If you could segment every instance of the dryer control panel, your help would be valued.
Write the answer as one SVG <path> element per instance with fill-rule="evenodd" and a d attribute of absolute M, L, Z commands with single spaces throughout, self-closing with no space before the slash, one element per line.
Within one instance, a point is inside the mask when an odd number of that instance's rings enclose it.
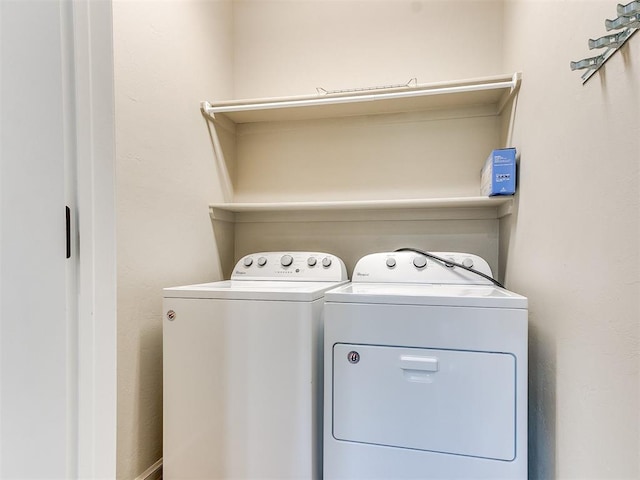
<path fill-rule="evenodd" d="M 473 254 L 456 252 L 427 252 L 446 260 L 442 262 L 421 254 L 407 251 L 399 252 L 384 252 L 367 255 L 361 258 L 355 266 L 351 282 L 400 283 L 408 283 L 472 285 L 492 285 L 491 281 L 465 269 L 454 265 L 457 264 L 470 268 L 492 277 L 492 272 L 490 266 L 483 258 Z"/>
<path fill-rule="evenodd" d="M 231 280 L 275 280 L 298 281 L 343 281 L 348 280 L 345 264 L 339 257 L 331 254 L 319 252 L 262 252 L 250 254 L 241 258 L 236 265 L 231 276 Z"/>

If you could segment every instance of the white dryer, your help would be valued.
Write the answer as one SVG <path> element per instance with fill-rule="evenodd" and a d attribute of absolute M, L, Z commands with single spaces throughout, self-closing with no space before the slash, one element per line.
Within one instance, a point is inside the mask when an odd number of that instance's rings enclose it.
<path fill-rule="evenodd" d="M 327 292 L 325 296 L 325 378 L 324 479 L 492 479 L 527 479 L 527 300 L 464 268 L 468 266 L 491 278 L 491 270 L 486 261 L 476 255 L 446 252 L 437 253 L 444 263 L 414 252 L 393 252 L 368 255 L 359 260 L 352 275 L 352 283 Z"/>
<path fill-rule="evenodd" d="M 322 328 L 324 292 L 348 280 L 343 260 L 329 254 L 312 252 L 267 252 L 245 256 L 237 264 L 229 281 L 164 289 L 163 350 L 164 390 L 163 478 L 170 480 L 202 479 L 320 479 L 322 464 Z"/>

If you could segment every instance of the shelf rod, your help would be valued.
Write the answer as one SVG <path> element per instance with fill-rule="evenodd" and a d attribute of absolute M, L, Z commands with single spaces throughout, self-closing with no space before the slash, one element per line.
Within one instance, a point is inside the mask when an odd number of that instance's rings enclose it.
<path fill-rule="evenodd" d="M 448 87 L 439 87 L 424 89 L 417 87 L 407 91 L 334 97 L 309 98 L 296 100 L 265 102 L 239 105 L 221 106 L 214 106 L 208 102 L 202 102 L 201 110 L 211 118 L 217 113 L 234 112 L 301 107 L 328 105 L 343 103 L 352 103 L 424 96 L 458 93 L 462 93 L 505 88 L 516 89 L 518 84 L 517 80 L 514 78 L 508 81 Z"/>

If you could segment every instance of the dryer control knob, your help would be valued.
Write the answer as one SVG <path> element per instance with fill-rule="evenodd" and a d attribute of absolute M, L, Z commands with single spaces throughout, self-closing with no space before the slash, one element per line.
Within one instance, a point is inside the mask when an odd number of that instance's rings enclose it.
<path fill-rule="evenodd" d="M 267 263 L 267 259 L 264 257 L 259 257 L 258 262 L 257 260 L 258 266 L 262 267 L 266 265 Z"/>
<path fill-rule="evenodd" d="M 473 260 L 471 258 L 467 257 L 462 260 L 462 265 L 468 268 L 472 268 L 474 264 Z"/>
<path fill-rule="evenodd" d="M 413 264 L 416 268 L 421 269 L 426 267 L 427 265 L 427 259 L 426 257 L 421 255 L 422 256 L 418 256 L 413 259 Z"/>
<path fill-rule="evenodd" d="M 246 257 L 243 262 L 244 266 L 246 267 L 250 267 L 253 263 L 253 259 L 250 257 Z"/>
<path fill-rule="evenodd" d="M 322 263 L 323 267 L 327 268 L 331 266 L 332 262 L 331 258 L 327 257 L 325 257 L 322 261 Z"/>
<path fill-rule="evenodd" d="M 396 262 L 395 258 L 391 257 L 389 258 L 387 258 L 386 263 L 387 267 L 392 268 L 393 268 L 396 266 Z"/>
<path fill-rule="evenodd" d="M 291 255 L 283 255 L 281 258 L 281 265 L 285 267 L 286 267 L 290 266 L 293 262 L 293 259 Z"/>
<path fill-rule="evenodd" d="M 445 263 L 445 266 L 449 268 L 453 268 L 454 266 L 454 264 L 452 263 Z M 448 260 L 452 262 L 455 262 L 455 259 L 452 257 L 448 257 L 444 260 Z"/>
<path fill-rule="evenodd" d="M 317 259 L 314 257 L 309 257 L 307 261 L 308 266 L 312 267 L 316 265 L 317 263 Z"/>

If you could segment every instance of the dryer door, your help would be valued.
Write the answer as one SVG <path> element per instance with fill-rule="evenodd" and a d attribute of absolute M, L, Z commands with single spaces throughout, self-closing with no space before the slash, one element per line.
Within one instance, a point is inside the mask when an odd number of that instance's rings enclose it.
<path fill-rule="evenodd" d="M 349 344 L 335 344 L 333 350 L 333 436 L 338 440 L 510 461 L 515 458 L 515 403 L 516 359 L 512 354 Z"/>

